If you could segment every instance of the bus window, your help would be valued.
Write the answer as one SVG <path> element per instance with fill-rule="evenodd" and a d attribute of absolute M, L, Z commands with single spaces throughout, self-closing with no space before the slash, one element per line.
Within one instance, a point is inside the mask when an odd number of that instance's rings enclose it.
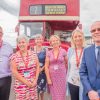
<path fill-rule="evenodd" d="M 30 6 L 30 15 L 37 15 L 42 14 L 42 5 L 32 5 L 34 6 Z"/>
<path fill-rule="evenodd" d="M 46 23 L 46 31 L 45 38 L 48 40 L 50 37 L 52 31 L 51 28 L 50 24 L 47 22 Z"/>
<path fill-rule="evenodd" d="M 20 34 L 24 34 L 25 32 L 25 28 L 23 24 L 20 24 L 19 32 Z"/>
<path fill-rule="evenodd" d="M 54 31 L 54 34 L 58 35 L 60 38 L 62 42 L 70 42 L 70 39 L 72 31 Z"/>
<path fill-rule="evenodd" d="M 33 38 L 31 37 L 35 37 L 33 36 L 38 33 L 38 34 L 42 34 L 43 30 L 43 22 L 22 22 L 21 21 L 20 26 L 19 34 L 26 34 L 27 36 Z"/>

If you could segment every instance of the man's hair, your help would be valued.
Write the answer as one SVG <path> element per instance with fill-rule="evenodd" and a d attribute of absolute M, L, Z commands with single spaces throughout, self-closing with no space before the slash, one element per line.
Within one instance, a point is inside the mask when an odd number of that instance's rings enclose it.
<path fill-rule="evenodd" d="M 93 24 L 94 25 L 96 23 L 100 23 L 100 21 L 94 21 L 91 26 L 91 28 Z"/>

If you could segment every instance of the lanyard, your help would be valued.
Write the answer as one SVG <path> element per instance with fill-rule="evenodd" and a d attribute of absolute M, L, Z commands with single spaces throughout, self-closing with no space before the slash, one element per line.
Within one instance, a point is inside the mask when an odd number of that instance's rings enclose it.
<path fill-rule="evenodd" d="M 21 57 L 24 64 L 27 69 L 29 62 L 28 56 L 28 52 L 27 51 L 26 61 L 22 55 L 21 51 L 20 53 Z"/>
<path fill-rule="evenodd" d="M 79 67 L 80 61 L 82 55 L 83 49 L 81 49 L 81 51 L 78 57 L 77 47 L 75 50 L 76 56 L 76 61 L 77 67 Z"/>
<path fill-rule="evenodd" d="M 54 50 L 53 53 L 54 59 L 56 62 L 57 63 L 60 51 L 60 47 L 57 55 L 57 58 L 55 58 L 54 54 Z"/>

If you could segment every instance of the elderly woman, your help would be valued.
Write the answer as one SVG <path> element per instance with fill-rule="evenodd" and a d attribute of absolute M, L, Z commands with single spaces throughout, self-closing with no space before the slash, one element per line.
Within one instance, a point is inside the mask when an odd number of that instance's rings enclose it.
<path fill-rule="evenodd" d="M 60 46 L 60 38 L 56 35 L 52 35 L 50 38 L 50 43 L 53 48 L 52 50 L 48 51 L 47 55 L 46 55 L 45 70 L 47 78 L 48 83 L 49 85 L 50 91 L 52 98 L 52 100 L 66 100 L 66 71 L 67 67 L 66 69 L 67 65 L 66 67 L 67 59 L 67 55 L 66 51 L 62 48 Z"/>
<path fill-rule="evenodd" d="M 80 87 L 80 83 L 79 70 L 82 57 L 84 46 L 84 41 L 85 41 L 83 32 L 79 30 L 74 30 L 71 37 L 71 46 L 73 47 L 69 48 L 68 53 L 68 81 L 67 79 L 69 89 L 70 91 L 71 100 L 77 100 L 82 100 L 82 96 L 80 96 L 80 99 L 79 98 L 79 89 L 83 89 L 82 88 L 82 85 L 81 88 Z M 82 93 L 82 90 L 81 91 Z"/>
<path fill-rule="evenodd" d="M 38 58 L 35 52 L 31 52 L 33 51 L 27 49 L 28 47 L 28 40 L 26 36 L 24 35 L 20 35 L 17 39 L 17 44 L 19 49 L 16 53 L 12 55 L 11 60 L 11 68 L 13 75 L 15 79 L 14 90 L 15 90 L 16 100 L 36 100 L 38 99 L 37 92 L 37 84 L 36 86 L 37 82 L 39 73 L 39 63 Z"/>
<path fill-rule="evenodd" d="M 44 40 L 42 35 L 41 34 L 37 34 L 35 37 L 35 43 L 34 50 L 36 53 L 38 57 L 40 66 L 40 71 L 37 83 L 38 92 L 38 96 L 39 95 L 41 100 L 44 100 L 44 93 L 46 90 L 46 77 L 44 69 L 45 60 L 46 56 L 46 50 L 42 45 Z"/>

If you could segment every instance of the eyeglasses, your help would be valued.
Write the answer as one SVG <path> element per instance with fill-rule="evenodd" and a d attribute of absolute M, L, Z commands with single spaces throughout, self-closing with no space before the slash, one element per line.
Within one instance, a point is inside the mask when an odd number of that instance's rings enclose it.
<path fill-rule="evenodd" d="M 93 33 L 97 31 L 100 32 L 100 28 L 97 28 L 92 30 L 89 32 Z"/>

